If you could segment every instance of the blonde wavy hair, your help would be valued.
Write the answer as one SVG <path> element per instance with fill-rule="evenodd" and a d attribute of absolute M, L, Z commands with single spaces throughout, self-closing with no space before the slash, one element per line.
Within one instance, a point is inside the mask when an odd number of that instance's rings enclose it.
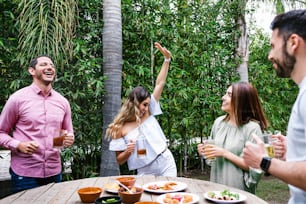
<path fill-rule="evenodd" d="M 150 94 L 144 87 L 138 86 L 132 90 L 128 96 L 128 97 L 124 102 L 119 112 L 115 117 L 113 121 L 108 127 L 106 131 L 106 137 L 110 139 L 117 139 L 121 137 L 121 130 L 125 123 L 128 122 L 132 122 L 136 121 L 139 125 L 141 121 L 141 120 L 139 116 L 140 114 L 139 106 L 141 102 L 150 97 Z"/>

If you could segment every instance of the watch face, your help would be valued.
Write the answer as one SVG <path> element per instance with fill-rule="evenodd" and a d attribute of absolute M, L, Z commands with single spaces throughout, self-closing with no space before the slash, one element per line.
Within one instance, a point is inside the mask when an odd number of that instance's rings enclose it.
<path fill-rule="evenodd" d="M 271 158 L 269 157 L 264 157 L 261 162 L 260 166 L 263 171 L 267 172 L 270 166 L 271 162 Z"/>

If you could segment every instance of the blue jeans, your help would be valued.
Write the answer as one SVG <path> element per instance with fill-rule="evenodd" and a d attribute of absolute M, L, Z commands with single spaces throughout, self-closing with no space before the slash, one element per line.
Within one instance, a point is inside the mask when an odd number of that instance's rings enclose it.
<path fill-rule="evenodd" d="M 11 178 L 12 184 L 12 189 L 13 193 L 16 193 L 20 191 L 37 187 L 48 184 L 53 182 L 57 183 L 61 182 L 62 178 L 62 174 L 61 173 L 57 175 L 49 177 L 44 178 L 40 178 L 28 177 L 20 176 L 13 172 L 11 168 L 10 169 Z"/>

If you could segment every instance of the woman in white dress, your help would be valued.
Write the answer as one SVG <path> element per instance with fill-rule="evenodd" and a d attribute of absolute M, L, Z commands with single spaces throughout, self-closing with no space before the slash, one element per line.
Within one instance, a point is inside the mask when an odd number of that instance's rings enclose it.
<path fill-rule="evenodd" d="M 156 80 L 156 83 L 152 95 L 144 88 L 140 86 L 134 88 L 128 96 L 117 115 L 109 126 L 106 132 L 106 136 L 112 139 L 110 143 L 109 149 L 116 152 L 116 157 L 117 161 L 120 165 L 127 162 L 129 170 L 137 170 L 137 175 L 145 175 L 145 174 L 177 177 L 177 169 L 173 155 L 167 147 L 166 138 L 158 122 L 154 116 L 162 113 L 159 102 L 166 80 L 168 73 L 169 65 L 171 58 L 171 52 L 156 42 L 155 47 L 163 54 L 165 59 Z M 138 156 L 137 153 L 136 141 L 141 138 L 144 139 L 146 150 L 145 156 Z"/>

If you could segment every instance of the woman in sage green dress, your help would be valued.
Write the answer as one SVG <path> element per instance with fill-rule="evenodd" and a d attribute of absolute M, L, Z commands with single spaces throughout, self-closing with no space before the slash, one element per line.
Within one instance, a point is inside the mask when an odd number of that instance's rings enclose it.
<path fill-rule="evenodd" d="M 261 137 L 263 131 L 267 129 L 268 123 L 260 103 L 257 91 L 250 83 L 243 82 L 239 82 L 231 85 L 227 90 L 225 94 L 222 98 L 222 105 L 221 109 L 227 114 L 217 118 L 214 122 L 209 139 L 213 139 L 215 144 L 210 150 L 211 151 L 205 153 L 205 158 L 216 158 L 213 162 L 210 163 L 211 167 L 210 181 L 219 183 L 247 191 L 255 194 L 257 184 L 261 176 L 261 173 L 253 173 L 249 176 L 249 167 L 244 162 L 242 158 L 243 149 L 247 141 L 252 141 L 252 135 L 255 134 Z M 198 151 L 200 155 L 204 155 L 205 143 L 198 144 Z M 253 176 L 252 180 L 250 180 L 250 176 Z"/>

